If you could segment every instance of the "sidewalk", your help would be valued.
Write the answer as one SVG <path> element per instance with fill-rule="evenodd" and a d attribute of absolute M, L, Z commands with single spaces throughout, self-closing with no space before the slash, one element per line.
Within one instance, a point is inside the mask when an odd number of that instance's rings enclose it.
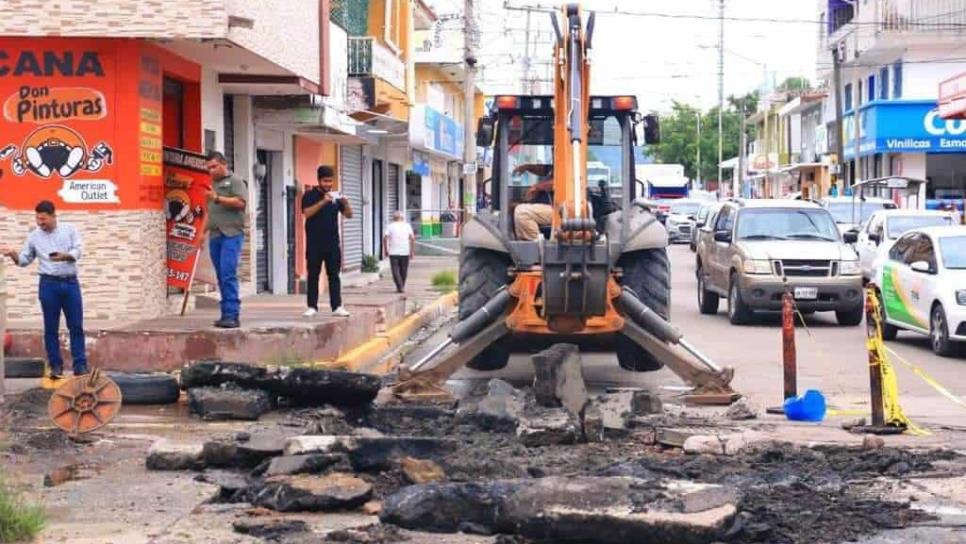
<path fill-rule="evenodd" d="M 398 295 L 388 270 L 376 281 L 368 285 L 348 286 L 343 289 L 344 306 L 353 314 L 347 318 L 332 316 L 327 306 L 327 294 L 320 295 L 320 313 L 309 319 L 300 316 L 305 309 L 304 295 L 257 295 L 242 299 L 242 328 L 231 330 L 216 329 L 212 323 L 219 317 L 217 308 L 199 308 L 182 317 L 172 316 L 133 322 L 86 322 L 88 354 L 91 364 L 104 369 L 130 371 L 169 371 L 179 368 L 188 362 L 212 358 L 271 364 L 298 364 L 322 360 L 335 359 L 440 298 L 443 293 L 431 287 L 432 276 L 441 270 L 457 271 L 458 264 L 453 258 L 419 256 L 411 262 L 406 292 Z M 38 322 L 10 322 L 8 326 L 14 337 L 13 356 L 43 356 L 42 323 Z M 61 328 L 61 345 L 67 358 L 67 329 Z M 353 285 L 355 278 L 348 276 L 345 283 Z"/>

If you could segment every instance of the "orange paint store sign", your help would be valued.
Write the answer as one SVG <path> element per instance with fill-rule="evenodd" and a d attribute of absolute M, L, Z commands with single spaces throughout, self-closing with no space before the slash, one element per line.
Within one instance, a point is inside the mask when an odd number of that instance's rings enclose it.
<path fill-rule="evenodd" d="M 31 209 L 39 200 L 48 199 L 69 209 L 101 209 L 119 206 L 124 192 L 118 184 L 115 146 L 117 121 L 116 102 L 116 45 L 108 40 L 90 40 L 0 39 L 0 205 L 16 209 Z"/>

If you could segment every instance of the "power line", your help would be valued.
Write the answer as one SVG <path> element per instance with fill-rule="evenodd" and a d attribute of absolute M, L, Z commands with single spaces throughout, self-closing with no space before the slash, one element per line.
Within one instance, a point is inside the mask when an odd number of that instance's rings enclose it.
<path fill-rule="evenodd" d="M 602 15 L 616 15 L 659 18 L 714 21 L 719 21 L 719 16 L 693 14 L 644 11 L 622 10 L 616 8 L 612 10 L 584 10 Z M 724 21 L 793 24 L 827 25 L 828 21 L 809 19 L 758 17 L 747 17 L 725 16 Z M 946 23 L 903 21 L 902 26 L 921 26 L 939 29 L 944 28 L 966 28 L 966 23 Z M 533 11 L 552 13 L 557 13 L 558 9 L 540 4 L 528 6 L 513 6 L 507 0 L 504 4 L 506 10 Z M 857 21 L 853 20 L 844 24 L 860 26 L 887 26 L 896 24 L 896 20 Z M 945 14 L 949 15 L 966 14 L 966 9 Z"/>

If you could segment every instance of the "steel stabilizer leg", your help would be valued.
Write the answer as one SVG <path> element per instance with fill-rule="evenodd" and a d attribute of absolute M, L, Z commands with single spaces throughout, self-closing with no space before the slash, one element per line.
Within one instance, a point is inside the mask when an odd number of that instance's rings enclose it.
<path fill-rule="evenodd" d="M 715 404 L 728 405 L 741 397 L 736 392 L 729 386 L 735 372 L 729 367 L 717 369 L 703 361 L 695 362 L 674 350 L 670 344 L 661 340 L 631 320 L 627 318 L 621 333 L 649 352 L 685 382 L 694 387 L 693 392 L 685 398 L 687 402 L 693 404 Z"/>
<path fill-rule="evenodd" d="M 403 400 L 414 401 L 439 401 L 451 400 L 452 396 L 442 387 L 446 380 L 486 348 L 510 333 L 503 319 L 498 319 L 488 325 L 478 333 L 461 343 L 454 349 L 444 355 L 442 359 L 434 366 L 417 372 L 401 370 L 398 383 L 391 387 L 394 396 Z"/>

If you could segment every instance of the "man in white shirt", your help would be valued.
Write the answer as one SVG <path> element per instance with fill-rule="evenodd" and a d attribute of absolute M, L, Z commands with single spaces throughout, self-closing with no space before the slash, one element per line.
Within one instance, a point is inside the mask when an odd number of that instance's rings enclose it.
<path fill-rule="evenodd" d="M 70 349 L 74 376 L 88 373 L 83 324 L 83 305 L 81 291 L 77 276 L 77 262 L 83 253 L 83 244 L 75 228 L 67 223 L 58 222 L 54 203 L 44 200 L 35 207 L 37 228 L 31 231 L 21 252 L 6 248 L 0 249 L 0 253 L 8 257 L 18 266 L 25 267 L 35 260 L 39 262 L 39 299 L 42 309 L 44 325 L 44 342 L 48 360 L 50 379 L 55 380 L 63 378 L 64 364 L 60 351 L 59 338 L 60 313 L 64 314 L 70 335 Z"/>
<path fill-rule="evenodd" d="M 406 281 L 409 262 L 414 255 L 415 237 L 411 226 L 406 222 L 403 212 L 397 210 L 393 215 L 393 222 L 387 227 L 383 242 L 384 253 L 389 256 L 393 278 L 398 292 L 403 293 Z"/>

